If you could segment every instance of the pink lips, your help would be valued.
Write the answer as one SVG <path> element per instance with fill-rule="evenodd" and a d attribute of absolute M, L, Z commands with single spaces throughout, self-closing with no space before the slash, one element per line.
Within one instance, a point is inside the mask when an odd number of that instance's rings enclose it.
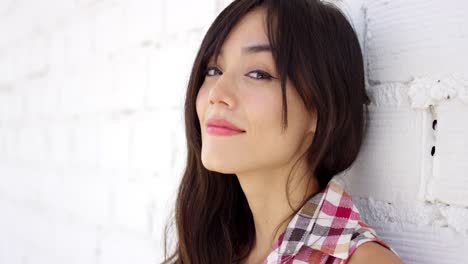
<path fill-rule="evenodd" d="M 233 124 L 225 119 L 219 118 L 212 118 L 207 121 L 206 125 L 207 133 L 214 135 L 232 135 L 244 133 L 245 131 L 237 127 Z"/>

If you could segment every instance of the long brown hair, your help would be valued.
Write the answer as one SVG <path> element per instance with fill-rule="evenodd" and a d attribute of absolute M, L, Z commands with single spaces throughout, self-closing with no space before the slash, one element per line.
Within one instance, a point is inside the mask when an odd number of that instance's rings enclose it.
<path fill-rule="evenodd" d="M 246 198 L 235 174 L 228 175 L 206 169 L 201 162 L 201 130 L 196 111 L 196 100 L 197 94 L 204 80 L 204 71 L 208 61 L 214 55 L 216 59 L 226 37 L 239 20 L 254 7 L 264 7 L 266 12 L 267 35 L 272 49 L 272 53 L 281 82 L 283 104 L 282 121 L 283 129 L 287 129 L 286 81 L 289 77 L 308 110 L 317 112 L 317 126 L 313 140 L 304 156 L 322 191 L 334 175 L 347 169 L 357 157 L 365 131 L 365 113 L 369 99 L 366 94 L 362 53 L 355 31 L 340 9 L 330 3 L 313 0 L 237 0 L 228 5 L 217 17 L 206 33 L 195 59 L 188 84 L 185 101 L 185 128 L 187 147 L 187 164 L 178 191 L 175 209 L 176 238 L 177 242 L 171 255 L 167 256 L 168 225 L 166 225 L 164 239 L 165 263 L 192 263 L 196 264 L 229 263 L 240 260 L 248 255 L 255 241 L 255 228 L 252 215 Z M 305 197 L 304 203 L 311 197 Z"/>

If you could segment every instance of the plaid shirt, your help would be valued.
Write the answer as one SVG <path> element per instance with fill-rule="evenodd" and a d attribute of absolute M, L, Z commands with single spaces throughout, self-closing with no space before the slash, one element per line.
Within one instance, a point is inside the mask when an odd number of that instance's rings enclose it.
<path fill-rule="evenodd" d="M 344 191 L 344 188 L 338 180 L 334 177 L 329 183 L 326 188 L 312 197 L 300 210 L 289 223 L 285 231 L 280 236 L 274 248 L 263 263 L 266 264 L 304 264 L 308 263 L 321 264 L 346 264 L 356 248 L 368 241 L 375 241 L 398 255 L 393 249 L 377 236 L 376 232 L 369 226 L 360 220 L 360 215 L 358 210 L 353 203 L 350 195 Z"/>

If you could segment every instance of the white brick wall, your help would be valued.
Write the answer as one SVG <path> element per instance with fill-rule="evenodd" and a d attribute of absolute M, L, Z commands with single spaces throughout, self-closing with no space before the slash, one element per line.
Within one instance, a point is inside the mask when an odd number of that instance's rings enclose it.
<path fill-rule="evenodd" d="M 196 50 L 209 24 L 231 0 L 126 0 L 63 0 L 25 1 L 3 0 L 0 4 L 0 153 L 0 256 L 0 263 L 16 264 L 63 263 L 158 263 L 162 255 L 162 228 L 168 215 L 185 159 L 185 148 L 182 111 L 184 91 Z M 406 263 L 463 263 L 468 256 L 468 195 L 466 191 L 468 166 L 468 27 L 468 4 L 460 0 L 440 1 L 335 0 L 346 11 L 356 28 L 365 54 L 368 88 L 371 99 L 369 133 L 357 162 L 353 165 L 345 181 L 366 221 L 400 253 Z"/>

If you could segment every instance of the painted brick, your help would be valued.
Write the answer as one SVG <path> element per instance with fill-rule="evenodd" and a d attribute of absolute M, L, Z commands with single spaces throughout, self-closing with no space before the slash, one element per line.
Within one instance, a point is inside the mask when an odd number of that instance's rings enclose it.
<path fill-rule="evenodd" d="M 461 26 L 466 22 L 465 12 L 468 7 L 468 3 L 463 3 L 456 0 L 442 2 L 436 1 L 395 1 L 379 0 L 377 1 L 365 1 L 367 27 L 366 38 L 368 69 L 371 80 L 381 82 L 406 81 L 415 76 L 422 76 L 437 73 L 449 73 L 453 71 L 467 72 L 468 68 L 468 62 L 457 52 L 468 45 L 468 27 Z M 454 9 L 450 7 L 458 6 Z"/>
<path fill-rule="evenodd" d="M 92 263 L 158 263 L 162 258 L 163 227 L 170 219 L 186 157 L 183 105 L 191 67 L 202 38 L 215 17 L 231 0 L 174 1 L 162 0 L 48 0 L 39 2 L 6 0 L 0 2 L 0 97 L 0 231 L 0 263 L 25 264 Z M 352 21 L 362 45 L 366 71 L 366 87 L 372 102 L 369 108 L 367 135 L 358 158 L 343 179 L 357 204 L 362 216 L 402 257 L 404 263 L 465 263 L 468 243 L 466 180 L 466 116 L 468 100 L 467 50 L 466 4 L 455 0 L 445 1 L 329 0 L 343 9 Z M 436 130 L 432 128 L 435 118 L 438 122 Z M 431 155 L 431 147 L 435 145 L 435 154 Z"/>
<path fill-rule="evenodd" d="M 100 121 L 98 128 L 98 166 L 102 168 L 107 168 L 111 169 L 116 168 L 128 168 L 129 152 L 130 129 L 128 125 L 128 121 L 123 117 L 117 117 L 114 119 Z"/>
<path fill-rule="evenodd" d="M 63 187 L 65 190 L 65 196 L 56 198 L 62 200 L 65 206 L 65 210 L 73 214 L 84 222 L 97 225 L 104 225 L 109 222 L 110 210 L 110 185 L 105 174 L 99 174 L 96 170 L 91 168 L 92 169 L 78 169 L 66 171 L 63 182 Z"/>
<path fill-rule="evenodd" d="M 139 263 L 146 264 L 157 263 L 158 257 L 158 253 L 155 249 L 157 245 L 152 241 L 143 238 L 130 235 L 123 232 L 113 231 L 111 231 L 104 233 L 101 239 L 102 246 L 100 256 L 100 264 L 116 264 Z"/>
<path fill-rule="evenodd" d="M 174 45 L 166 46 L 156 50 L 150 54 L 149 61 L 149 88 L 147 94 L 147 103 L 149 107 L 154 108 L 182 107 L 185 96 L 185 92 L 187 88 L 190 72 L 196 52 L 194 43 L 174 43 Z"/>
<path fill-rule="evenodd" d="M 151 225 L 152 213 L 159 186 L 157 186 L 154 177 L 140 177 L 135 172 L 133 178 L 121 173 L 113 172 L 108 176 L 112 178 L 111 186 L 112 190 L 112 224 L 121 227 L 122 229 L 135 234 L 146 235 L 150 233 L 152 227 Z"/>

